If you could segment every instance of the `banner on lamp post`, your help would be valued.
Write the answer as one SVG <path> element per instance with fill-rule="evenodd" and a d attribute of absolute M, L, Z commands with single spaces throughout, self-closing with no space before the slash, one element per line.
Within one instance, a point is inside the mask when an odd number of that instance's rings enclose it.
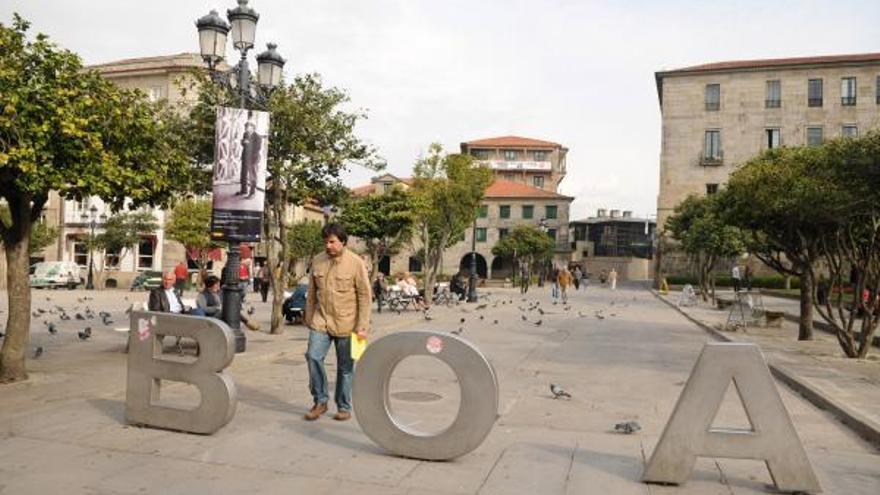
<path fill-rule="evenodd" d="M 260 242 L 264 207 L 270 114 L 266 112 L 236 108 L 220 107 L 217 114 L 216 125 L 215 158 L 212 183 L 213 199 L 211 237 L 218 240 Z"/>

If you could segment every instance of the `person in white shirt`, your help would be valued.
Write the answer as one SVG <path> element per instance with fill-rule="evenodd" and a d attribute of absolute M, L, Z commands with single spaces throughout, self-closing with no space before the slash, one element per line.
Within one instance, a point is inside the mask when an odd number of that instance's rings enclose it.
<path fill-rule="evenodd" d="M 740 269 L 738 265 L 734 265 L 731 271 L 732 280 L 735 292 L 739 292 L 741 287 L 741 280 Z"/>

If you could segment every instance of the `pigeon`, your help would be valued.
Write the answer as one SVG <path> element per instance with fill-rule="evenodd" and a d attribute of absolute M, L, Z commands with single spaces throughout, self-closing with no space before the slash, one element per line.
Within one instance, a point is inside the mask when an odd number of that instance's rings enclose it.
<path fill-rule="evenodd" d="M 484 303 L 485 304 L 481 304 L 476 307 L 475 310 L 480 310 L 485 309 L 488 305 Z"/>
<path fill-rule="evenodd" d="M 631 434 L 642 429 L 638 422 L 632 421 L 627 422 L 615 424 L 614 429 L 617 432 L 625 434 Z"/>
<path fill-rule="evenodd" d="M 479 318 L 479 320 L 484 320 L 484 315 L 480 315 Z"/>
<path fill-rule="evenodd" d="M 542 315 L 546 314 L 545 313 L 544 309 L 538 308 L 538 312 Z"/>
<path fill-rule="evenodd" d="M 463 316 L 460 320 L 460 323 L 464 324 L 463 323 L 465 322 L 465 318 Z"/>
<path fill-rule="evenodd" d="M 254 306 L 249 306 L 247 312 L 247 313 L 249 316 L 254 314 L 256 310 Z"/>
<path fill-rule="evenodd" d="M 44 348 L 41 346 L 37 346 L 34 352 L 33 359 L 37 359 L 40 358 L 44 351 Z"/>
<path fill-rule="evenodd" d="M 65 313 L 62 312 L 59 316 L 59 318 L 63 321 L 70 320 L 70 316 Z"/>
<path fill-rule="evenodd" d="M 536 326 L 541 326 L 542 324 L 542 320 L 538 320 L 534 323 L 535 325 Z"/>
<path fill-rule="evenodd" d="M 578 316 L 582 318 L 586 316 L 585 314 L 584 314 L 580 311 L 578 311 Z"/>
<path fill-rule="evenodd" d="M 125 310 L 125 314 L 130 315 L 132 312 L 134 305 L 132 304 Z"/>
<path fill-rule="evenodd" d="M 108 326 L 114 323 L 112 319 L 108 315 L 102 317 L 102 323 L 106 326 Z"/>
<path fill-rule="evenodd" d="M 550 386 L 550 390 L 554 397 L 554 399 L 565 398 L 571 399 L 572 398 L 571 394 L 566 391 L 559 386 L 555 384 L 551 383 Z"/>
<path fill-rule="evenodd" d="M 51 300 L 51 297 L 48 296 L 44 299 L 48 302 L 51 302 L 52 298 Z"/>
<path fill-rule="evenodd" d="M 610 303 L 610 305 L 613 305 L 611 306 L 615 305 L 615 301 L 612 300 Z"/>
<path fill-rule="evenodd" d="M 103 319 L 104 318 L 108 318 L 111 316 L 110 313 L 109 313 L 105 311 L 101 311 L 97 314 Z"/>
<path fill-rule="evenodd" d="M 91 336 L 91 327 L 87 327 L 82 331 L 78 332 L 78 338 L 82 341 L 88 340 Z"/>
<path fill-rule="evenodd" d="M 75 316 L 76 319 L 79 320 L 85 320 L 85 318 L 82 314 L 78 313 L 76 313 Z"/>
<path fill-rule="evenodd" d="M 426 309 L 423 314 L 425 320 L 430 321 L 434 319 L 434 318 Z"/>
<path fill-rule="evenodd" d="M 32 316 L 36 318 L 40 316 L 40 314 L 35 311 L 33 313 L 32 311 Z"/>
<path fill-rule="evenodd" d="M 450 332 L 453 334 L 458 335 L 462 333 L 463 329 L 463 327 L 459 327 L 459 328 Z"/>
<path fill-rule="evenodd" d="M 499 322 L 496 318 L 493 322 L 493 324 L 498 324 Z"/>
<path fill-rule="evenodd" d="M 47 311 L 41 308 L 37 308 L 36 310 L 39 314 L 43 314 Z"/>
<path fill-rule="evenodd" d="M 82 303 L 86 300 L 83 298 L 77 298 L 77 301 L 80 303 Z"/>
<path fill-rule="evenodd" d="M 47 323 L 48 327 L 48 332 L 52 335 L 56 335 L 58 331 L 57 327 L 54 323 L 50 322 Z"/>
<path fill-rule="evenodd" d="M 600 320 L 604 320 L 606 318 L 600 314 L 597 313 L 595 316 L 596 318 Z"/>
<path fill-rule="evenodd" d="M 524 321 L 527 321 L 527 319 L 526 315 L 521 315 L 521 319 Z"/>

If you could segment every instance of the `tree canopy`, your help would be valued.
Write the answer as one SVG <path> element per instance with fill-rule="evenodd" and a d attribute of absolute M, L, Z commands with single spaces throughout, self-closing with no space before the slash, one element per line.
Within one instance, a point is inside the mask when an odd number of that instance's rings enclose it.
<path fill-rule="evenodd" d="M 39 217 L 52 189 L 64 199 L 81 199 L 95 195 L 116 210 L 144 205 L 168 206 L 182 193 L 193 189 L 194 169 L 187 146 L 183 119 L 166 105 L 150 103 L 142 92 L 120 88 L 93 71 L 85 70 L 78 55 L 55 46 L 45 35 L 28 36 L 29 23 L 16 14 L 11 25 L 0 24 L 0 197 L 8 204 L 10 223 L 0 224 L 0 235 L 6 248 L 9 309 L 7 332 L 0 355 L 0 382 L 26 379 L 24 354 L 30 325 L 30 292 L 28 288 L 28 252 L 32 226 Z"/>
<path fill-rule="evenodd" d="M 375 274 L 381 256 L 396 254 L 411 238 L 413 223 L 413 213 L 411 207 L 411 194 L 398 185 L 383 193 L 354 198 L 346 203 L 338 219 L 345 227 L 348 233 L 357 237 L 364 243 L 372 261 L 371 274 Z"/>

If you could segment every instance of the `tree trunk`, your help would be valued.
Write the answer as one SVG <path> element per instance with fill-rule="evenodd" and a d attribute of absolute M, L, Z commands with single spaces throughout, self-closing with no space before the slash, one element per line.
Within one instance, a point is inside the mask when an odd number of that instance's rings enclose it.
<path fill-rule="evenodd" d="M 287 208 L 287 194 L 276 194 L 275 199 L 276 203 L 273 208 L 278 232 L 277 245 L 275 240 L 270 241 L 270 255 L 275 254 L 274 261 L 270 256 L 270 286 L 272 294 L 272 303 L 270 325 L 270 334 L 283 334 L 284 317 L 282 311 L 284 300 L 284 290 L 288 267 L 287 261 L 288 257 L 288 244 L 287 231 L 285 223 Z M 277 249 L 271 249 L 273 245 Z"/>
<path fill-rule="evenodd" d="M 809 268 L 802 270 L 800 290 L 800 307 L 799 328 L 798 341 L 813 340 L 813 278 Z"/>
<path fill-rule="evenodd" d="M 8 383 L 27 379 L 25 363 L 26 358 L 25 354 L 29 344 L 31 292 L 29 285 L 29 239 L 32 222 L 30 216 L 30 199 L 24 198 L 17 201 L 9 200 L 12 219 L 12 228 L 16 232 L 8 232 L 4 239 L 7 268 L 8 315 L 5 338 L 0 353 L 0 383 Z"/>

